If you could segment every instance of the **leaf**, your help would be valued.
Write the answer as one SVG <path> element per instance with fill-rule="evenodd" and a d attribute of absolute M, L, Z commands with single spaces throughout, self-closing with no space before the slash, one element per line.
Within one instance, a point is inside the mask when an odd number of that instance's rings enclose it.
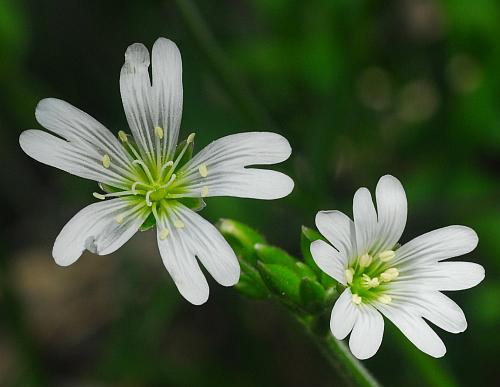
<path fill-rule="evenodd" d="M 318 278 L 317 277 L 314 271 L 307 265 L 304 262 L 298 261 L 294 264 L 299 273 L 302 278 L 308 278 L 312 280 L 316 280 Z"/>

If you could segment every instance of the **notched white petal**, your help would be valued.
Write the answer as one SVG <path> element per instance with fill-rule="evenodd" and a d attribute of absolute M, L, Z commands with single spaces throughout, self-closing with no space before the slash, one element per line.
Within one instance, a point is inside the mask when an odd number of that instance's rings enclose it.
<path fill-rule="evenodd" d="M 374 244 L 377 236 L 377 214 L 374 207 L 371 195 L 368 189 L 364 188 L 360 188 L 355 193 L 353 201 L 353 211 L 356 234 L 356 241 L 358 254 L 362 254 L 367 253 Z"/>
<path fill-rule="evenodd" d="M 332 310 L 330 322 L 330 329 L 335 338 L 341 340 L 345 338 L 351 331 L 358 315 L 358 310 L 352 301 L 352 294 L 349 288 L 344 290 L 344 291 L 337 300 Z"/>
<path fill-rule="evenodd" d="M 140 206 L 134 206 L 131 202 L 120 199 L 115 199 L 107 201 L 100 202 L 89 205 L 76 214 L 64 227 L 56 239 L 53 249 L 53 256 L 57 264 L 64 266 L 74 263 L 81 255 L 85 249 L 100 255 L 110 254 L 119 248 L 134 235 L 145 220 L 148 214 L 142 210 Z M 122 215 L 124 220 L 120 223 L 116 221 L 117 215 Z"/>
<path fill-rule="evenodd" d="M 327 238 L 330 243 L 348 260 L 352 258 L 356 255 L 356 244 L 355 227 L 353 221 L 346 215 L 339 211 L 321 211 L 316 214 L 315 222 L 318 229 L 323 236 Z"/>
<path fill-rule="evenodd" d="M 311 243 L 310 248 L 311 253 L 314 260 L 320 269 L 340 283 L 344 285 L 346 284 L 345 270 L 347 266 L 347 261 L 343 255 L 342 255 L 331 246 L 322 240 L 317 240 Z"/>
<path fill-rule="evenodd" d="M 382 315 L 372 306 L 364 304 L 358 307 L 358 315 L 349 339 L 349 346 L 354 356 L 359 359 L 363 360 L 372 357 L 379 349 L 382 341 L 384 329 L 384 323 Z"/>

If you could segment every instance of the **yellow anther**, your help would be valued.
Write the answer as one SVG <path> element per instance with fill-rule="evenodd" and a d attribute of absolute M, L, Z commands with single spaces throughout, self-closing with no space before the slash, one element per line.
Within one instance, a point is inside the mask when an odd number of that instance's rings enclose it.
<path fill-rule="evenodd" d="M 165 228 L 164 228 L 160 231 L 159 236 L 160 240 L 165 240 L 168 236 L 170 232 L 169 229 Z"/>
<path fill-rule="evenodd" d="M 199 174 L 203 177 L 207 177 L 208 173 L 208 169 L 206 164 L 202 163 L 198 168 Z"/>
<path fill-rule="evenodd" d="M 128 137 L 126 133 L 125 132 L 120 130 L 118 133 L 118 135 L 119 139 L 123 142 L 127 142 L 128 141 Z"/>
<path fill-rule="evenodd" d="M 164 132 L 163 128 L 162 128 L 158 126 L 157 125 L 154 129 L 155 134 L 160 140 L 163 139 L 164 135 Z"/>
<path fill-rule="evenodd" d="M 347 283 L 350 284 L 352 283 L 354 274 L 354 270 L 351 268 L 349 268 L 345 270 L 345 278 Z"/>
<path fill-rule="evenodd" d="M 115 221 L 119 224 L 122 224 L 124 221 L 124 216 L 121 214 L 120 214 L 115 217 Z"/>
<path fill-rule="evenodd" d="M 177 218 L 174 222 L 174 227 L 180 229 L 184 228 L 185 226 L 184 222 L 182 220 L 178 219 Z"/>
<path fill-rule="evenodd" d="M 111 163 L 111 160 L 109 155 L 107 154 L 105 154 L 102 159 L 102 164 L 105 168 L 109 168 Z"/>
<path fill-rule="evenodd" d="M 377 277 L 371 278 L 366 274 L 363 274 L 362 278 L 362 282 L 363 286 L 367 287 L 368 289 L 373 288 L 374 288 L 380 285 L 379 279 Z"/>
<path fill-rule="evenodd" d="M 388 282 L 393 280 L 399 276 L 399 272 L 398 269 L 394 268 L 389 268 L 381 274 L 380 275 L 380 280 L 383 282 Z"/>
<path fill-rule="evenodd" d="M 379 260 L 383 262 L 387 262 L 391 260 L 395 257 L 395 252 L 392 250 L 387 250 L 380 252 L 378 255 Z"/>
<path fill-rule="evenodd" d="M 357 305 L 360 305 L 362 302 L 362 297 L 361 297 L 357 294 L 353 294 L 352 297 L 352 302 Z"/>
<path fill-rule="evenodd" d="M 361 267 L 365 267 L 369 266 L 372 262 L 372 258 L 373 259 L 371 255 L 367 253 L 366 253 L 362 255 L 359 260 L 359 264 Z"/>
<path fill-rule="evenodd" d="M 392 301 L 392 297 L 389 295 L 383 294 L 385 295 L 381 295 L 378 299 L 378 301 L 384 304 L 388 304 Z"/>
<path fill-rule="evenodd" d="M 93 196 L 98 199 L 100 200 L 104 200 L 107 198 L 104 195 L 96 192 L 93 192 Z"/>
<path fill-rule="evenodd" d="M 201 197 L 207 197 L 209 192 L 209 190 L 208 186 L 203 186 L 201 189 L 201 193 L 200 191 Z"/>
<path fill-rule="evenodd" d="M 195 137 L 195 133 L 191 133 L 188 137 L 187 140 L 187 144 L 189 144 L 193 142 Z"/>

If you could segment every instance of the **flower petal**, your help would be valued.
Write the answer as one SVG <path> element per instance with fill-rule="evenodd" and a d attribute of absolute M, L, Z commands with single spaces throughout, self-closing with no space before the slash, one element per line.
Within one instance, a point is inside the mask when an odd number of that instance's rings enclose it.
<path fill-rule="evenodd" d="M 163 38 L 158 38 L 153 46 L 152 53 L 152 74 L 153 82 L 152 89 L 153 95 L 154 125 L 162 128 L 166 131 L 163 141 L 163 152 L 173 156 L 177 143 L 182 114 L 183 97 L 182 74 L 182 66 L 181 55 L 175 43 L 170 40 Z"/>
<path fill-rule="evenodd" d="M 416 273 L 420 280 L 420 282 L 431 289 L 448 291 L 461 290 L 471 288 L 479 284 L 485 278 L 485 270 L 481 265 L 469 262 L 441 262 L 422 269 L 416 269 L 418 273 Z"/>
<path fill-rule="evenodd" d="M 158 244 L 163 261 L 181 294 L 190 302 L 196 305 L 203 304 L 208 299 L 209 291 L 208 285 L 196 259 L 196 255 L 216 281 L 225 286 L 231 286 L 238 282 L 240 271 L 239 264 L 233 251 L 214 226 L 192 211 L 182 205 L 177 205 L 173 207 L 164 207 L 157 233 Z M 168 230 L 168 235 L 164 235 L 164 229 Z"/>
<path fill-rule="evenodd" d="M 358 315 L 349 339 L 349 346 L 354 356 L 359 359 L 366 359 L 372 357 L 378 350 L 381 344 L 384 330 L 384 323 L 382 315 L 373 307 L 369 305 L 361 305 L 357 307 L 358 309 Z"/>
<path fill-rule="evenodd" d="M 452 333 L 457 333 L 465 331 L 467 327 L 467 322 L 464 314 L 461 308 L 453 301 L 450 298 L 439 292 L 426 292 L 420 297 L 418 297 L 420 309 L 420 315 L 442 329 Z"/>
<path fill-rule="evenodd" d="M 365 188 L 360 188 L 355 193 L 353 201 L 353 211 L 356 234 L 356 241 L 358 256 L 367 253 L 373 245 L 377 236 L 377 215 L 369 190 Z"/>
<path fill-rule="evenodd" d="M 19 140 L 22 150 L 31 157 L 40 162 L 60 169 L 72 174 L 85 178 L 108 184 L 123 189 L 129 189 L 132 182 L 128 177 L 125 177 L 125 171 L 121 169 L 111 159 L 111 164 L 109 168 L 105 168 L 102 163 L 103 155 L 96 150 L 90 147 L 82 148 L 81 144 L 66 141 L 43 131 L 37 130 L 27 130 L 22 133 Z"/>
<path fill-rule="evenodd" d="M 117 162 L 123 168 L 128 169 L 131 161 L 128 155 L 116 137 L 106 128 L 100 123 L 88 114 L 66 102 L 55 98 L 48 98 L 40 101 L 37 106 L 35 114 L 38 121 L 42 126 L 81 148 L 88 146 L 98 151 L 101 155 L 108 154 L 113 162 Z"/>
<path fill-rule="evenodd" d="M 135 43 L 128 47 L 125 54 L 125 62 L 121 69 L 120 78 L 120 90 L 123 104 L 128 123 L 134 138 L 139 147 L 143 157 L 150 161 L 154 160 L 156 154 L 155 149 L 156 142 L 154 131 L 155 126 L 153 122 L 154 112 L 151 89 L 151 84 L 148 69 L 150 62 L 149 52 L 143 44 Z"/>
<path fill-rule="evenodd" d="M 231 196 L 262 199 L 276 199 L 288 195 L 293 189 L 294 184 L 292 179 L 282 173 L 265 169 L 245 168 L 250 165 L 274 164 L 285 160 L 291 155 L 291 149 L 287 140 L 282 136 L 275 133 L 263 132 L 250 132 L 226 136 L 213 142 L 207 146 L 189 161 L 179 172 L 183 174 L 184 184 L 190 188 L 192 196 L 200 196 L 200 192 L 205 191 L 205 196 Z M 200 173 L 200 167 L 204 169 L 206 173 Z"/>
<path fill-rule="evenodd" d="M 331 314 L 330 327 L 331 331 L 335 338 L 341 340 L 345 338 L 351 331 L 358 315 L 358 308 L 355 307 L 352 301 L 352 294 L 349 288 L 344 290 L 344 291 L 336 301 Z"/>
<path fill-rule="evenodd" d="M 105 255 L 114 252 L 133 236 L 148 216 L 148 211 L 144 207 L 142 203 L 128 199 L 113 199 L 89 205 L 76 214 L 64 227 L 56 239 L 53 249 L 53 256 L 57 264 L 64 266 L 74 263 L 86 249 L 96 254 Z"/>
<path fill-rule="evenodd" d="M 329 241 L 347 260 L 356 256 L 356 246 L 355 227 L 353 221 L 346 215 L 339 211 L 321 211 L 317 213 L 315 220 L 316 225 L 321 234 L 329 240 Z"/>
<path fill-rule="evenodd" d="M 378 304 L 377 307 L 389 320 L 393 322 L 404 335 L 420 350 L 436 358 L 444 356 L 446 349 L 445 345 L 439 337 L 421 317 L 411 314 L 402 308 L 398 308 L 394 306 Z"/>
<path fill-rule="evenodd" d="M 395 263 L 405 263 L 408 267 L 419 266 L 466 254 L 472 251 L 477 246 L 478 238 L 474 230 L 468 227 L 455 225 L 442 228 L 432 231 L 415 238 L 398 249 L 396 253 Z"/>
<path fill-rule="evenodd" d="M 347 266 L 347 261 L 344 256 L 327 243 L 322 240 L 316 240 L 310 244 L 310 250 L 314 260 L 320 269 L 340 283 L 344 285 L 346 284 L 345 274 L 345 270 Z"/>
<path fill-rule="evenodd" d="M 390 175 L 385 175 L 379 179 L 376 189 L 376 196 L 378 219 L 378 233 L 376 251 L 382 251 L 392 249 L 399 240 L 405 228 L 407 217 L 407 201 L 404 189 L 398 179 Z"/>

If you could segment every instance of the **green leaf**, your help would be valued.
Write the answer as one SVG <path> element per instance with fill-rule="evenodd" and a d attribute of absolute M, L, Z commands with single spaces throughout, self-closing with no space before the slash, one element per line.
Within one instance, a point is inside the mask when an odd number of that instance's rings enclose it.
<path fill-rule="evenodd" d="M 299 288 L 299 292 L 302 304 L 306 310 L 312 313 L 317 313 L 323 311 L 325 307 L 324 303 L 326 293 L 323 287 L 318 282 L 306 277 L 301 280 Z"/>
<path fill-rule="evenodd" d="M 309 228 L 305 226 L 302 226 L 301 239 L 301 248 L 302 254 L 304 258 L 304 262 L 319 276 L 321 275 L 322 271 L 316 264 L 314 260 L 310 251 L 310 246 L 312 242 L 319 239 L 323 239 L 320 233 L 313 229 Z"/>
<path fill-rule="evenodd" d="M 271 292 L 279 296 L 285 300 L 289 300 L 296 304 L 300 303 L 299 289 L 301 278 L 295 271 L 287 267 L 277 264 L 268 264 L 258 261 L 257 266 L 261 277 Z"/>
<path fill-rule="evenodd" d="M 279 264 L 291 268 L 295 268 L 297 260 L 291 256 L 285 251 L 277 247 L 267 245 L 261 243 L 257 243 L 254 247 L 257 254 L 259 260 L 265 263 L 272 264 Z"/>

